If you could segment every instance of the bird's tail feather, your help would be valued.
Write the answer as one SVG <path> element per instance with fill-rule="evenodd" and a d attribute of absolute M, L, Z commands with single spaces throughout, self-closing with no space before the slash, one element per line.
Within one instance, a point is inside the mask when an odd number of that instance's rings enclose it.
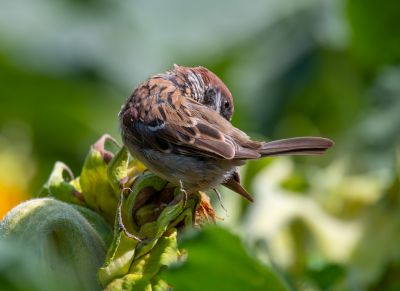
<path fill-rule="evenodd" d="M 259 150 L 259 153 L 263 156 L 290 155 L 311 155 L 322 154 L 329 148 L 334 145 L 334 142 L 330 139 L 318 137 L 295 137 L 297 138 L 292 138 L 273 141 L 264 143 Z"/>
<path fill-rule="evenodd" d="M 239 194 L 248 200 L 248 201 L 253 202 L 254 200 L 252 196 L 241 186 L 240 182 L 237 181 L 233 178 L 230 179 L 224 183 L 222 184 L 226 187 Z"/>

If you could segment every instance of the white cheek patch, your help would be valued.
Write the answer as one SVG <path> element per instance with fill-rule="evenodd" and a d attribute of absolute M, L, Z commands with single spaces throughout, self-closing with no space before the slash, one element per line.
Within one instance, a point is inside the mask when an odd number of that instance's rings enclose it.
<path fill-rule="evenodd" d="M 154 132 L 155 131 L 162 129 L 165 127 L 165 123 L 160 124 L 155 126 L 148 126 L 149 129 Z"/>

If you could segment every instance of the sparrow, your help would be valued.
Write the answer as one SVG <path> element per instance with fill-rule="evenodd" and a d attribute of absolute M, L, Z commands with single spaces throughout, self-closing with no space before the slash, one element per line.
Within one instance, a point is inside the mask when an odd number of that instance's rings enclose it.
<path fill-rule="evenodd" d="M 203 67 L 186 67 L 175 65 L 173 69 L 160 74 L 154 75 L 137 86 L 122 107 L 119 113 L 119 120 L 122 139 L 131 154 L 140 161 L 150 170 L 173 185 L 180 186 L 189 194 L 198 191 L 205 191 L 216 188 L 221 184 L 241 195 L 249 201 L 253 201 L 252 197 L 240 184 L 240 178 L 238 172 L 238 167 L 244 165 L 246 161 L 272 156 L 283 155 L 305 155 L 322 154 L 334 144 L 330 139 L 318 137 L 298 137 L 272 141 L 268 142 L 251 140 L 247 134 L 232 125 L 230 121 L 234 111 L 234 104 L 232 95 L 227 87 L 214 73 Z"/>

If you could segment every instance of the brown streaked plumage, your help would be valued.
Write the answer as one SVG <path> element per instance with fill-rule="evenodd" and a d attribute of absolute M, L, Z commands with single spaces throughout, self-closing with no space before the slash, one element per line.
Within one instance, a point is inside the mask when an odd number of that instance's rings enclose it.
<path fill-rule="evenodd" d="M 231 93 L 225 85 L 215 74 L 203 67 L 188 68 L 175 65 L 174 69 L 165 73 L 152 76 L 137 87 L 121 109 L 119 116 L 123 141 L 132 154 L 141 161 L 152 171 L 163 178 L 176 185 L 182 184 L 184 188 L 189 194 L 199 190 L 207 190 L 212 189 L 222 184 L 252 201 L 252 197 L 240 184 L 240 179 L 236 168 L 244 164 L 246 160 L 255 159 L 267 156 L 288 155 L 321 154 L 334 144 L 330 139 L 316 137 L 300 137 L 269 142 L 253 141 L 243 132 L 233 126 L 230 122 L 234 109 L 233 99 Z"/>

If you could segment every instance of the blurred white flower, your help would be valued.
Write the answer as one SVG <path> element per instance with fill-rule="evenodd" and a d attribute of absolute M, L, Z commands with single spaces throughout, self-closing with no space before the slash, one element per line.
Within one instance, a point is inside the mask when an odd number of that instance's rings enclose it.
<path fill-rule="evenodd" d="M 293 239 L 288 231 L 289 224 L 296 219 L 304 222 L 312 234 L 321 252 L 329 260 L 336 263 L 345 263 L 351 255 L 360 238 L 362 229 L 361 221 L 357 220 L 348 221 L 337 218 L 329 214 L 311 195 L 300 195 L 282 188 L 280 183 L 292 174 L 294 169 L 294 163 L 288 158 L 276 158 L 271 166 L 260 172 L 254 180 L 254 188 L 256 196 L 256 203 L 252 204 L 243 226 L 244 236 L 250 240 L 256 240 L 263 239 L 267 241 L 269 252 L 277 263 L 284 267 L 289 267 L 294 261 L 296 257 L 293 247 Z M 320 177 L 313 177 L 323 184 Z M 321 171 L 331 172 L 330 168 Z M 328 185 L 333 181 L 326 181 Z M 339 178 L 336 182 L 341 183 Z M 368 176 L 363 179 L 368 180 Z M 340 185 L 334 183 L 336 187 Z"/>

